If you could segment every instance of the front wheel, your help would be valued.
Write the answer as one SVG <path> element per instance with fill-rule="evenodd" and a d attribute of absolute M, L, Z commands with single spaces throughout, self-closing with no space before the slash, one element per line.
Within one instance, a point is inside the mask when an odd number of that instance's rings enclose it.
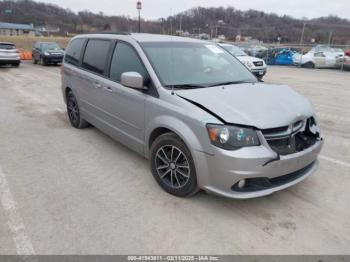
<path fill-rule="evenodd" d="M 47 64 L 44 58 L 42 56 L 40 59 L 40 64 L 44 66 L 48 65 Z"/>
<path fill-rule="evenodd" d="M 85 120 L 81 118 L 80 112 L 76 97 L 75 96 L 72 91 L 68 91 L 67 96 L 67 111 L 70 122 L 72 126 L 78 129 L 81 129 L 87 127 L 89 124 Z"/>
<path fill-rule="evenodd" d="M 157 138 L 152 145 L 151 150 L 151 170 L 154 177 L 158 183 L 166 192 L 179 197 L 188 197 L 195 194 L 198 190 L 195 166 L 190 151 L 182 140 L 176 135 L 172 133 L 166 133 Z"/>

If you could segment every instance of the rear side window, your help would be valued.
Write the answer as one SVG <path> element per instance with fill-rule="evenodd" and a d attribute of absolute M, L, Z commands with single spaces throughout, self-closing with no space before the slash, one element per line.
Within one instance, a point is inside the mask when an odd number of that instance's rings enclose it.
<path fill-rule="evenodd" d="M 114 52 L 111 64 L 110 73 L 110 79 L 115 81 L 120 82 L 121 74 L 127 72 L 137 72 L 141 74 L 146 81 L 148 79 L 146 71 L 139 57 L 134 49 L 129 45 L 121 42 L 117 44 Z"/>
<path fill-rule="evenodd" d="M 15 46 L 12 44 L 4 44 L 0 43 L 0 49 L 10 50 L 15 49 Z"/>
<path fill-rule="evenodd" d="M 77 39 L 76 39 L 71 42 L 66 51 L 65 58 L 65 62 L 75 65 L 79 65 L 79 62 L 85 39 L 81 38 Z"/>
<path fill-rule="evenodd" d="M 110 41 L 106 40 L 96 40 L 92 39 L 94 40 L 89 40 L 84 55 L 82 67 L 93 72 L 103 75 L 104 73 L 106 62 L 107 57 L 109 50 L 110 45 Z"/>

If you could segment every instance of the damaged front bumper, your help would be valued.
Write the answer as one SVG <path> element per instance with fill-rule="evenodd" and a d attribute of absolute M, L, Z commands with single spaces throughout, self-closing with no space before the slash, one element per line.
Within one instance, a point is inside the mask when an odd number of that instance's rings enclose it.
<path fill-rule="evenodd" d="M 261 197 L 289 187 L 298 183 L 313 173 L 317 168 L 318 164 L 317 157 L 321 150 L 323 145 L 323 139 L 318 139 L 314 145 L 300 152 L 288 155 L 280 156 L 275 152 L 266 144 L 256 147 L 250 147 L 244 148 L 234 151 L 229 151 L 214 147 L 214 154 L 209 154 L 197 151 L 194 156 L 196 163 L 199 187 L 209 192 L 219 195 L 231 198 L 243 199 Z M 237 185 L 241 181 L 245 181 L 245 186 L 241 188 Z"/>

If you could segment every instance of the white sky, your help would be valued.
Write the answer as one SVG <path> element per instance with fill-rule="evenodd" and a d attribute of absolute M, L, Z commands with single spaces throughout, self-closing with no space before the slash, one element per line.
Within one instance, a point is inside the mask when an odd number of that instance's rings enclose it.
<path fill-rule="evenodd" d="M 142 17 L 149 19 L 155 19 L 171 15 L 171 9 L 173 14 L 195 7 L 200 6 L 207 7 L 232 6 L 237 9 L 243 10 L 254 9 L 267 12 L 273 12 L 282 15 L 287 14 L 299 18 L 305 17 L 310 18 L 332 15 L 337 15 L 343 18 L 350 19 L 350 0 L 142 0 L 143 6 Z M 38 1 L 56 4 L 64 8 L 69 8 L 74 11 L 89 10 L 96 13 L 101 11 L 108 15 L 124 15 L 132 17 L 136 17 L 137 13 L 136 6 L 136 0 L 40 0 Z"/>

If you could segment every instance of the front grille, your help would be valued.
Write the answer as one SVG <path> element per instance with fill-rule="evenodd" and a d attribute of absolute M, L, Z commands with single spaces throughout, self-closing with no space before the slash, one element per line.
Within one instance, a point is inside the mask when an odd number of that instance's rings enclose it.
<path fill-rule="evenodd" d="M 252 63 L 256 66 L 263 66 L 263 62 L 261 61 L 256 61 L 258 62 L 254 62 Z"/>
<path fill-rule="evenodd" d="M 300 152 L 314 145 L 319 138 L 319 131 L 315 130 L 314 126 L 317 126 L 315 119 L 312 117 L 302 121 L 298 121 L 288 126 L 276 128 L 262 130 L 263 135 L 271 148 L 273 150 L 280 155 L 287 155 L 295 153 Z"/>

